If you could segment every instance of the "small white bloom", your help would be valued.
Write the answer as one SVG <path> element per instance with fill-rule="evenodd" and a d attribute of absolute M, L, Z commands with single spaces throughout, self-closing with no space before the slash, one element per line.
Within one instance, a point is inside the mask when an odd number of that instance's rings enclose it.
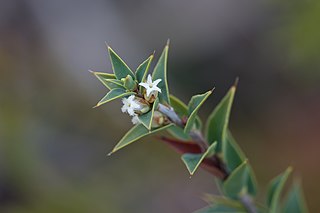
<path fill-rule="evenodd" d="M 122 109 L 121 107 L 122 112 L 126 112 L 131 116 L 132 116 L 136 115 L 134 111 L 135 110 L 140 108 L 140 106 L 135 100 L 134 101 L 135 97 L 136 96 L 132 95 L 127 98 L 123 98 L 122 100 L 123 104 Z"/>
<path fill-rule="evenodd" d="M 133 124 L 137 124 L 140 123 L 140 120 L 139 120 L 137 115 L 135 115 L 131 118 L 133 119 L 131 120 Z"/>
<path fill-rule="evenodd" d="M 158 87 L 157 86 L 162 79 L 158 79 L 154 81 L 153 82 L 150 74 L 149 74 L 147 78 L 147 82 L 145 83 L 142 82 L 138 84 L 142 86 L 146 89 L 146 93 L 149 98 L 149 96 L 150 94 L 154 92 L 160 92 L 161 94 L 161 89 Z"/>

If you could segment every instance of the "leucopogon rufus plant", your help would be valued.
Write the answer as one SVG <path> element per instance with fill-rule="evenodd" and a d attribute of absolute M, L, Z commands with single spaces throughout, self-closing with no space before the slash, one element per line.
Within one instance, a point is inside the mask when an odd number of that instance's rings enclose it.
<path fill-rule="evenodd" d="M 257 200 L 257 183 L 252 167 L 232 135 L 228 127 L 230 112 L 236 89 L 237 81 L 230 89 L 225 96 L 208 117 L 204 129 L 201 120 L 197 114 L 199 109 L 212 93 L 212 89 L 204 93 L 192 96 L 187 105 L 170 93 L 167 80 L 167 62 L 169 46 L 169 41 L 163 51 L 151 74 L 149 74 L 149 69 L 155 54 L 151 55 L 133 72 L 109 45 L 108 50 L 112 67 L 114 73 L 92 72 L 110 91 L 97 103 L 96 107 L 117 99 L 122 99 L 121 111 L 132 117 L 133 126 L 122 138 L 110 153 L 111 154 L 138 140 L 143 137 L 164 131 L 168 132 L 172 137 L 159 136 L 155 138 L 169 145 L 179 153 L 190 174 L 194 175 L 199 166 L 215 176 L 221 195 L 206 195 L 208 206 L 197 211 L 197 213 L 222 212 L 277 213 L 275 212 L 293 213 L 308 212 L 305 204 L 302 191 L 299 182 L 295 181 L 284 202 L 281 195 L 286 181 L 292 171 L 290 167 L 270 182 L 265 202 Z"/>

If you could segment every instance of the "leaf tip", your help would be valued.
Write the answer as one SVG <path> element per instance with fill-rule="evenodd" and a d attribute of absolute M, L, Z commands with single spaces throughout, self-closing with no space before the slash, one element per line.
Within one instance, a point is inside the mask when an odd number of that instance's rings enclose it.
<path fill-rule="evenodd" d="M 108 157 L 112 155 L 114 152 L 115 151 L 112 151 L 107 154 Z"/>
<path fill-rule="evenodd" d="M 234 81 L 233 87 L 237 87 L 239 82 L 239 77 L 236 77 L 235 82 Z"/>
<path fill-rule="evenodd" d="M 169 47 L 170 43 L 170 39 L 168 37 L 166 44 L 167 47 Z"/>
<path fill-rule="evenodd" d="M 101 105 L 97 104 L 96 105 L 92 107 L 94 109 L 100 106 Z"/>

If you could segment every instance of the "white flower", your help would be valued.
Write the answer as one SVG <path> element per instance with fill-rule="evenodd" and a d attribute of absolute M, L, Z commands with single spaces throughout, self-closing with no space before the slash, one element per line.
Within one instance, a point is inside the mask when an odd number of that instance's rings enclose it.
<path fill-rule="evenodd" d="M 137 115 L 135 115 L 131 118 L 133 119 L 131 120 L 133 124 L 137 124 L 140 123 L 140 120 L 139 120 Z"/>
<path fill-rule="evenodd" d="M 140 108 L 140 106 L 135 100 L 134 101 L 135 97 L 136 96 L 132 95 L 127 98 L 123 98 L 122 100 L 123 104 L 122 109 L 121 107 L 122 112 L 126 112 L 131 116 L 132 116 L 136 115 L 134 111 L 135 110 Z"/>
<path fill-rule="evenodd" d="M 146 93 L 149 98 L 149 96 L 150 94 L 154 92 L 161 92 L 161 89 L 158 87 L 157 86 L 162 79 L 158 79 L 154 81 L 153 82 L 150 74 L 149 74 L 147 78 L 147 82 L 145 83 L 142 82 L 138 84 L 142 86 L 146 89 Z"/>

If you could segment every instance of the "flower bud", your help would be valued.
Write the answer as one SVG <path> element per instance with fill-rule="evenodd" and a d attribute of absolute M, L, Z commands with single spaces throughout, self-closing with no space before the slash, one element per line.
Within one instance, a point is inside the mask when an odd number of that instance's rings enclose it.
<path fill-rule="evenodd" d="M 133 79 L 131 75 L 127 75 L 126 77 L 121 79 L 121 80 L 124 84 L 124 87 L 130 91 L 135 91 L 133 90 L 137 89 L 137 84 L 134 79 Z"/>
<path fill-rule="evenodd" d="M 135 101 L 139 106 L 140 107 L 135 108 L 134 112 L 139 115 L 144 114 L 150 111 L 150 106 L 148 102 L 147 102 L 142 98 L 137 97 L 136 96 Z"/>
<path fill-rule="evenodd" d="M 154 113 L 152 123 L 152 128 L 156 128 L 161 126 L 163 125 L 165 120 L 164 116 L 161 112 L 157 111 L 154 111 Z"/>
<path fill-rule="evenodd" d="M 156 99 L 158 96 L 158 91 L 154 91 L 150 93 L 148 97 L 146 92 L 144 92 L 144 97 L 147 102 L 148 100 L 148 103 L 153 103 Z"/>

